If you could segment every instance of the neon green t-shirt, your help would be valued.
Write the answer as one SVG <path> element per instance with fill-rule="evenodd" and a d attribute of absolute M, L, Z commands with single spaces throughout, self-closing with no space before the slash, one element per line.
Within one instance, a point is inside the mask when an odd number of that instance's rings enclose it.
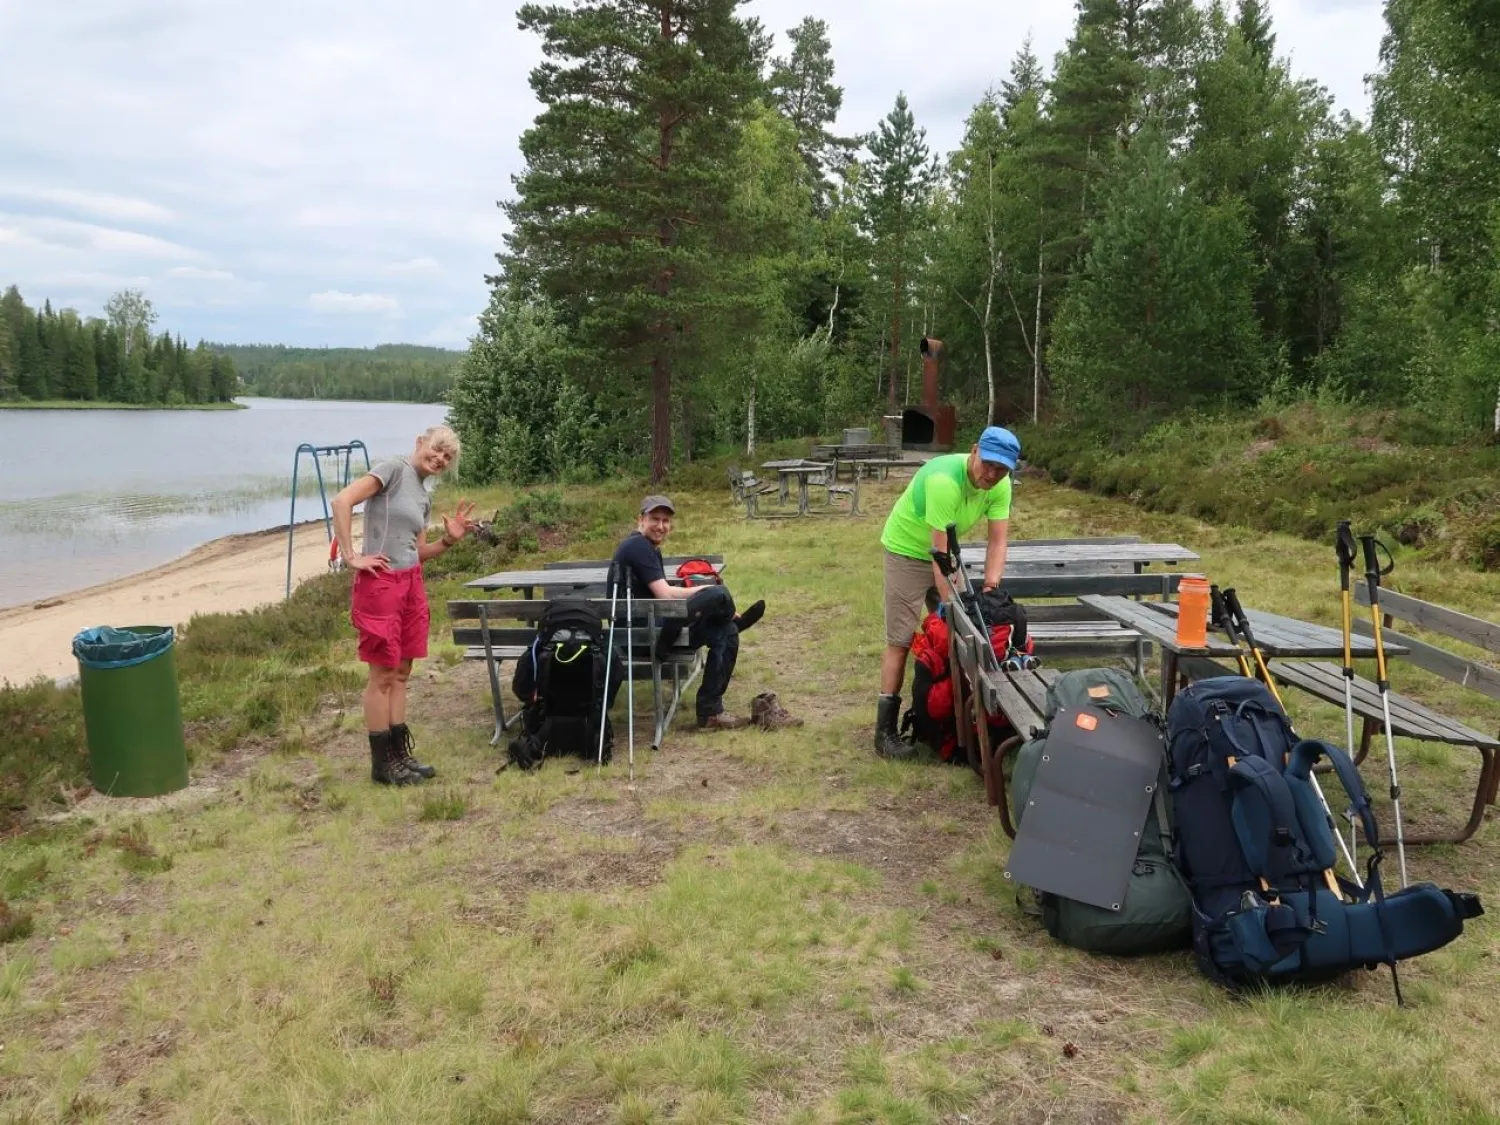
<path fill-rule="evenodd" d="M 991 490 L 977 489 L 967 478 L 968 453 L 954 453 L 933 458 L 918 471 L 890 513 L 881 538 L 882 545 L 894 555 L 925 560 L 930 558 L 932 531 L 941 531 L 951 524 L 955 524 L 961 534 L 967 534 L 984 518 L 991 520 L 1008 520 L 1012 495 L 1012 480 L 1008 474 Z"/>

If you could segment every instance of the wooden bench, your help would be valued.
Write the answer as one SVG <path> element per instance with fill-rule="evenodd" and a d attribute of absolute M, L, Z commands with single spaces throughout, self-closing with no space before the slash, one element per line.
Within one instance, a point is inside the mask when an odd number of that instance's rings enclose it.
<path fill-rule="evenodd" d="M 462 648 L 464 659 L 485 660 L 490 684 L 495 725 L 490 745 L 496 745 L 520 713 L 506 717 L 500 671 L 504 662 L 517 660 L 529 652 L 536 626 L 549 603 L 544 600 L 501 598 L 472 601 L 448 601 L 446 614 L 453 623 L 452 642 Z M 702 670 L 703 655 L 687 645 L 688 630 L 684 627 L 673 649 L 660 659 L 654 654 L 662 626 L 669 619 L 682 620 L 683 602 L 651 599 L 633 601 L 631 608 L 637 623 L 629 629 L 629 649 L 634 655 L 632 679 L 651 681 L 654 724 L 652 747 L 658 749 L 683 694 Z M 615 632 L 616 648 L 623 657 L 627 652 L 623 600 L 616 603 L 615 611 L 622 618 Z M 607 636 L 609 628 L 610 600 L 593 596 L 588 602 L 598 611 Z M 664 692 L 670 679 L 670 696 Z"/>
<path fill-rule="evenodd" d="M 1404 661 L 1493 699 L 1500 699 L 1500 671 L 1388 628 L 1396 619 L 1490 652 L 1500 653 L 1500 626 L 1420 599 L 1382 589 L 1380 595 L 1385 640 L 1410 648 L 1408 656 L 1388 662 L 1393 681 L 1399 678 Z M 1483 823 L 1485 807 L 1495 805 L 1500 784 L 1499 739 L 1440 714 L 1410 698 L 1392 690 L 1389 699 L 1394 736 L 1474 748 L 1482 762 L 1467 823 L 1453 832 L 1407 834 L 1405 842 L 1415 844 L 1463 842 Z M 1340 665 L 1329 662 L 1278 662 L 1271 665 L 1274 677 L 1339 708 L 1344 707 L 1344 679 Z M 1354 709 L 1363 724 L 1355 762 L 1364 762 L 1377 735 L 1384 735 L 1384 717 L 1377 684 L 1357 675 L 1354 681 Z M 1368 589 L 1361 583 L 1354 588 L 1360 605 L 1368 606 Z M 1368 620 L 1355 620 L 1355 630 L 1367 636 L 1374 632 Z"/>
<path fill-rule="evenodd" d="M 962 673 L 954 678 L 954 703 L 960 744 L 970 764 L 983 780 L 988 802 L 998 808 L 1003 829 L 1014 838 L 1005 791 L 1004 763 L 1006 756 L 1018 748 L 1033 731 L 1045 725 L 1045 699 L 1047 686 L 1059 677 L 1059 670 L 1042 667 L 1026 670 L 1004 670 L 982 655 L 988 651 L 988 643 L 964 616 L 958 614 L 959 626 L 951 632 L 950 661 Z M 1017 733 L 995 747 L 991 746 L 989 729 L 991 718 L 1003 718 Z"/>
<path fill-rule="evenodd" d="M 1027 609 L 1028 632 L 1035 640 L 1038 657 L 1131 656 L 1134 673 L 1141 677 L 1152 646 L 1141 632 L 1124 626 L 1076 600 L 1083 595 L 1104 593 L 1139 597 L 1157 595 L 1169 599 L 1179 587 L 1181 576 L 1175 573 L 1147 574 L 1103 574 L 1011 573 L 1008 567 L 1000 586 Z M 1035 604 L 1035 599 L 1051 600 L 1051 604 Z"/>
<path fill-rule="evenodd" d="M 760 499 L 767 495 L 779 493 L 781 489 L 780 485 L 763 482 L 752 474 L 746 473 L 739 500 L 746 505 L 746 519 L 793 518 L 785 515 L 766 516 L 760 515 L 758 506 Z"/>

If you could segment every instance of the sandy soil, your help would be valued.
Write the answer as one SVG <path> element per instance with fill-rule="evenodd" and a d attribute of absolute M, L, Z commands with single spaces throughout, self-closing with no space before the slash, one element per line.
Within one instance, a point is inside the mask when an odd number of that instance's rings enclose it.
<path fill-rule="evenodd" d="M 0 609 L 0 682 L 25 683 L 39 676 L 56 678 L 76 675 L 77 667 L 71 652 L 71 639 L 82 629 L 100 625 L 182 625 L 196 613 L 230 612 L 248 609 L 281 599 L 285 594 L 287 537 L 285 528 L 215 540 L 170 563 L 120 580 L 27 605 Z M 294 537 L 293 583 L 326 571 L 329 550 L 323 523 L 319 521 L 299 526 Z M 359 535 L 359 520 L 356 516 L 354 531 Z"/>

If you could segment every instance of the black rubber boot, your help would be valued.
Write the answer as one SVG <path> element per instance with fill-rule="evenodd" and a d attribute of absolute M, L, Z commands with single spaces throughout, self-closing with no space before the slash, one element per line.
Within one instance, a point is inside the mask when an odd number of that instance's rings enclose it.
<path fill-rule="evenodd" d="M 882 757 L 890 759 L 905 759 L 915 754 L 916 748 L 900 736 L 898 728 L 901 699 L 899 695 L 882 695 L 878 698 L 878 712 L 874 743 L 875 752 Z"/>
<path fill-rule="evenodd" d="M 410 730 L 405 723 L 392 723 L 391 730 L 393 753 L 402 758 L 406 768 L 424 779 L 430 779 L 436 776 L 435 768 L 421 763 L 413 756 L 415 742 Z"/>
<path fill-rule="evenodd" d="M 423 779 L 406 767 L 403 756 L 394 748 L 391 730 L 369 733 L 371 756 L 371 774 L 373 782 L 389 785 L 416 785 Z"/>

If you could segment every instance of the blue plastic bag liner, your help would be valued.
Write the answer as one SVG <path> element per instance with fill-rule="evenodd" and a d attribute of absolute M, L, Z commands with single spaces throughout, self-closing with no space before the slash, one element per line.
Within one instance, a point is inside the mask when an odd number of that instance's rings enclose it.
<path fill-rule="evenodd" d="M 101 626 L 83 630 L 74 636 L 72 647 L 73 655 L 84 666 L 96 669 L 118 669 L 143 663 L 160 655 L 171 647 L 175 641 L 175 630 L 171 627 L 139 627 L 128 629 Z"/>

